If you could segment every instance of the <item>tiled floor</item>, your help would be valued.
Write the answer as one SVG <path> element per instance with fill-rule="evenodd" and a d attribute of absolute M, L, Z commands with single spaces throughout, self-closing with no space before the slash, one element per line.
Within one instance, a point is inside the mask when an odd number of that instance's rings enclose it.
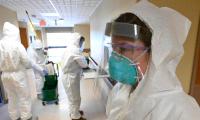
<path fill-rule="evenodd" d="M 81 110 L 83 110 L 85 114 L 85 118 L 87 118 L 87 120 L 104 120 L 106 119 L 104 107 L 103 103 L 100 98 L 100 93 L 96 90 L 94 82 L 94 80 L 92 79 L 81 80 L 81 95 L 82 97 Z M 39 120 L 70 120 L 68 113 L 68 104 L 67 97 L 64 90 L 61 79 L 58 83 L 59 95 L 59 105 L 51 104 L 44 106 L 43 106 L 41 101 L 39 100 L 35 100 L 33 104 L 33 116 L 37 116 Z M 0 107 L 0 120 L 10 120 L 8 116 L 7 107 L 8 106 L 2 106 L 4 107 Z"/>
<path fill-rule="evenodd" d="M 7 105 L 3 105 L 5 106 L 1 106 L 0 109 L 0 120 L 10 120 L 8 116 L 8 111 L 7 113 L 8 109 L 7 111 Z"/>

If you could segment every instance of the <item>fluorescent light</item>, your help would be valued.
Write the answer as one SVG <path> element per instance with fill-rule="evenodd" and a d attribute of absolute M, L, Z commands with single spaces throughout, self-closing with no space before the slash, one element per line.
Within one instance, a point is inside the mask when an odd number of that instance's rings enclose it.
<path fill-rule="evenodd" d="M 54 16 L 61 16 L 57 13 L 39 13 L 43 16 L 49 16 L 47 17 L 51 16 L 49 17 Z"/>
<path fill-rule="evenodd" d="M 59 13 L 58 12 L 58 11 L 55 6 L 51 0 L 49 0 L 50 4 L 51 4 L 58 15 L 60 17 Z"/>

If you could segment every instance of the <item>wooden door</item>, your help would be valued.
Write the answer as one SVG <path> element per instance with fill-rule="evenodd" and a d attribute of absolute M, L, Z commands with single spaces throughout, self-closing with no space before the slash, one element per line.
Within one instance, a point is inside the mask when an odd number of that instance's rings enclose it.
<path fill-rule="evenodd" d="M 26 49 L 28 46 L 28 41 L 27 32 L 26 28 L 19 28 L 20 30 L 21 43 L 23 44 Z"/>
<path fill-rule="evenodd" d="M 196 45 L 195 55 L 193 68 L 192 81 L 190 90 L 190 94 L 196 99 L 200 106 L 200 20 L 199 22 L 198 35 Z"/>

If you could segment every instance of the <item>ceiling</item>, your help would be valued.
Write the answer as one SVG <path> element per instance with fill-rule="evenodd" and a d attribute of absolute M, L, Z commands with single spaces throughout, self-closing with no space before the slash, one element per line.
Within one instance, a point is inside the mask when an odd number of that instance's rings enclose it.
<path fill-rule="evenodd" d="M 73 26 L 74 24 L 78 24 L 89 23 L 89 18 L 91 15 L 102 1 L 103 0 L 0 0 L 0 4 L 17 12 L 17 16 L 19 21 L 28 21 L 28 18 L 25 11 L 27 11 L 28 12 L 30 17 L 34 24 L 39 26 L 39 23 L 42 19 L 46 21 L 46 27 L 51 27 L 60 26 L 64 27 L 69 26 Z"/>

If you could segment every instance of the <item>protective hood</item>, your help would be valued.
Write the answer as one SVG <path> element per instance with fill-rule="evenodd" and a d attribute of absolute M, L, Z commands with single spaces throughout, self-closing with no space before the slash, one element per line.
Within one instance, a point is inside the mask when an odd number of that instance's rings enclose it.
<path fill-rule="evenodd" d="M 80 48 L 79 42 L 80 42 L 81 35 L 78 33 L 73 33 L 70 41 L 69 44 L 70 48 L 71 46 L 75 47 Z"/>
<path fill-rule="evenodd" d="M 131 11 L 134 14 L 147 24 L 148 27 L 151 28 L 152 33 L 151 48 L 151 55 L 147 70 L 143 78 L 133 92 L 130 92 L 132 86 L 129 86 L 117 84 L 113 89 L 112 94 L 113 98 L 109 99 L 110 103 L 107 106 L 107 113 L 111 119 L 108 120 L 111 120 L 115 119 L 126 120 L 178 120 L 176 119 L 187 120 L 193 118 L 197 120 L 199 119 L 199 108 L 195 100 L 190 97 L 184 92 L 180 83 L 176 75 L 176 68 L 184 52 L 183 45 L 186 39 L 191 23 L 188 19 L 179 13 L 169 8 L 164 7 L 160 8 L 144 0 L 134 5 Z M 118 92 L 114 93 L 116 89 Z"/>
<path fill-rule="evenodd" d="M 28 62 L 26 51 L 24 47 L 20 42 L 19 33 L 19 29 L 10 23 L 6 22 L 4 23 L 3 32 L 3 37 L 0 41 L 0 61 L 0 71 L 7 72 L 17 71 L 22 69 L 26 69 L 24 68 L 29 67 L 29 60 Z"/>
<path fill-rule="evenodd" d="M 2 40 L 6 39 L 7 40 L 11 40 L 20 41 L 19 30 L 16 26 L 8 22 L 5 22 L 3 28 L 3 39 Z"/>
<path fill-rule="evenodd" d="M 166 7 L 159 8 L 156 6 L 152 4 L 147 1 L 142 1 L 137 4 L 133 8 L 132 12 L 136 15 L 148 25 L 151 29 L 153 34 L 152 36 L 151 47 L 152 51 L 151 58 L 148 69 L 145 75 L 145 77 L 140 83 L 136 89 L 135 91 L 137 95 L 158 93 L 158 92 L 171 90 L 182 89 L 181 85 L 176 75 L 176 68 L 184 52 L 183 43 L 185 42 L 191 23 L 188 19 L 179 13 L 178 12 Z"/>

